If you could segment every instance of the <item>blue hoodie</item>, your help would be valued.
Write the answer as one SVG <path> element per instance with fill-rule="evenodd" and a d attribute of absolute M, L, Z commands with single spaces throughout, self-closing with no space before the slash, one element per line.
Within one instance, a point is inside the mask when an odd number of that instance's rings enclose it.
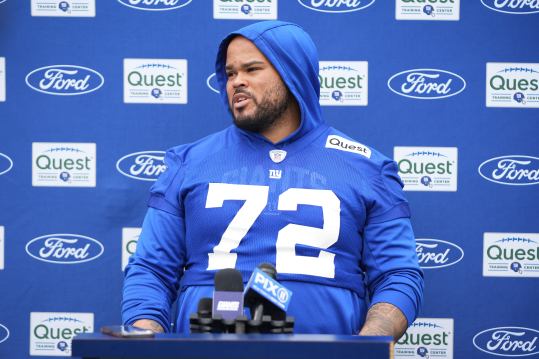
<path fill-rule="evenodd" d="M 309 36 L 298 25 L 277 21 L 254 23 L 229 35 L 220 44 L 216 64 L 216 74 L 224 105 L 228 107 L 225 70 L 227 46 L 236 35 L 251 40 L 273 65 L 299 105 L 301 116 L 300 128 L 276 144 L 261 135 L 231 126 L 196 142 L 175 147 L 168 151 L 165 158 L 167 168 L 152 188 L 148 210 L 136 250 L 127 267 L 124 286 L 123 319 L 126 324 L 144 318 L 156 320 L 168 331 L 173 320 L 180 332 L 188 332 L 188 319 L 202 297 L 211 297 L 215 270 L 232 267 L 238 269 L 246 282 L 257 265 L 266 261 L 276 265 L 279 281 L 294 292 L 288 313 L 296 318 L 295 333 L 358 334 L 369 307 L 380 302 L 387 302 L 399 307 L 411 325 L 417 314 L 422 300 L 423 280 L 415 252 L 415 241 L 409 218 L 410 213 L 394 161 L 323 123 L 319 101 L 318 60 L 316 48 Z M 179 291 L 178 315 L 173 319 L 170 308 Z M 275 150 L 281 150 L 279 160 L 274 156 Z"/>

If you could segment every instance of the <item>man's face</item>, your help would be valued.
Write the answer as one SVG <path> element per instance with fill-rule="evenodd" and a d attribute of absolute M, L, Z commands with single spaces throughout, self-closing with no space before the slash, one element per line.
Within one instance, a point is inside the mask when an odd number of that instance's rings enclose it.
<path fill-rule="evenodd" d="M 227 49 L 226 72 L 228 78 L 226 88 L 230 109 L 236 125 L 243 129 L 256 132 L 263 132 L 271 127 L 283 114 L 293 100 L 292 96 L 277 72 L 269 61 L 257 48 L 252 42 L 243 37 L 238 36 L 231 41 Z"/>

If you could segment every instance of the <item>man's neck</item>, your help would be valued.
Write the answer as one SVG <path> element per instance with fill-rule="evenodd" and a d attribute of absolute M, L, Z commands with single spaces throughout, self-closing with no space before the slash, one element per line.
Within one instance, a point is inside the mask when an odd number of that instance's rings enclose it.
<path fill-rule="evenodd" d="M 299 108 L 296 101 L 292 101 L 288 107 L 280 118 L 275 122 L 273 126 L 266 130 L 261 132 L 261 134 L 273 143 L 277 143 L 287 137 L 295 131 L 299 127 L 300 123 L 300 113 Z"/>

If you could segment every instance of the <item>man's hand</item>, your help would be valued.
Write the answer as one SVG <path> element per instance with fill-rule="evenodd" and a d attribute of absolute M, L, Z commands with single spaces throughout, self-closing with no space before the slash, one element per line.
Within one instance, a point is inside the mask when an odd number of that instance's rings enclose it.
<path fill-rule="evenodd" d="M 377 303 L 368 310 L 366 321 L 359 334 L 363 336 L 392 336 L 396 342 L 405 332 L 407 328 L 407 319 L 397 307 L 388 303 Z"/>
<path fill-rule="evenodd" d="M 156 333 L 162 333 L 165 331 L 164 330 L 160 324 L 153 320 L 147 319 L 140 319 L 133 323 L 133 326 L 139 328 L 145 329 L 149 329 Z"/>

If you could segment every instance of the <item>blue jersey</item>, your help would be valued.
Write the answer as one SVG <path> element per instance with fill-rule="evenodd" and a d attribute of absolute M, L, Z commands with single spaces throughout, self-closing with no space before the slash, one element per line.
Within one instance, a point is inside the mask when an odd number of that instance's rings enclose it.
<path fill-rule="evenodd" d="M 188 331 L 188 315 L 195 311 L 199 298 L 211 295 L 213 280 L 216 270 L 236 267 L 247 281 L 253 269 L 264 261 L 275 264 L 278 274 L 277 279 L 294 292 L 288 314 L 296 317 L 296 332 L 353 334 L 359 332 L 369 306 L 379 302 L 388 302 L 400 308 L 410 324 L 415 318 L 422 298 L 423 281 L 415 253 L 415 242 L 409 219 L 410 211 L 403 194 L 395 163 L 371 148 L 324 124 L 319 107 L 318 62 L 314 45 L 306 33 L 295 25 L 279 22 L 264 22 L 249 26 L 223 39 L 217 58 L 216 73 L 226 105 L 226 75 L 224 71 L 226 48 L 230 39 L 239 34 L 251 40 L 270 60 L 297 101 L 301 112 L 301 127 L 276 145 L 260 135 L 233 126 L 194 143 L 178 146 L 168 151 L 165 158 L 167 169 L 152 188 L 148 211 L 136 251 L 127 267 L 124 288 L 123 319 L 127 324 L 142 318 L 154 319 L 169 329 L 171 304 L 180 288 L 178 324 L 181 331 Z"/>

